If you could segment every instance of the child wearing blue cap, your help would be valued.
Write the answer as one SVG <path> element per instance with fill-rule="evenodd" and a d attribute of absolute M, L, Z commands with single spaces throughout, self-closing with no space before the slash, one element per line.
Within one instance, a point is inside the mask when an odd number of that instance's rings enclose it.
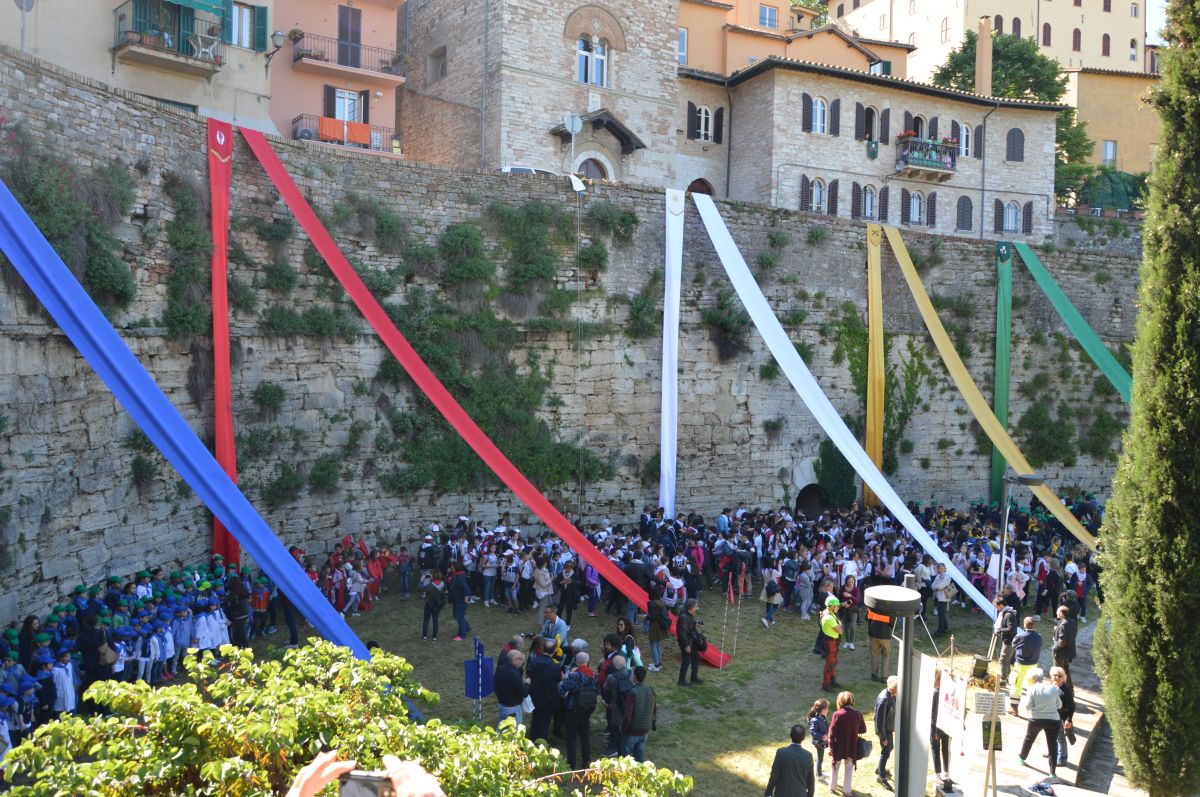
<path fill-rule="evenodd" d="M 56 692 L 52 672 L 55 661 L 53 655 L 48 649 L 40 648 L 32 655 L 31 666 L 36 668 L 36 678 L 38 682 L 36 723 L 38 727 L 53 718 L 54 714 L 53 707 L 56 700 Z"/>
<path fill-rule="evenodd" d="M 6 694 L 0 694 L 0 765 L 13 746 L 13 742 L 10 736 L 10 730 L 13 713 L 16 702 L 14 698 Z"/>
<path fill-rule="evenodd" d="M 174 617 L 171 622 L 172 637 L 175 648 L 175 655 L 169 666 L 170 673 L 173 677 L 179 670 L 182 660 L 193 640 L 193 621 L 190 615 L 191 613 L 186 604 L 181 603 L 175 607 Z"/>
<path fill-rule="evenodd" d="M 59 714 L 64 712 L 74 714 L 77 704 L 74 671 L 74 665 L 71 659 L 72 649 L 64 645 L 57 652 L 56 661 L 51 672 L 55 690 L 54 713 Z"/>
<path fill-rule="evenodd" d="M 17 701 L 18 726 L 21 732 L 22 738 L 31 735 L 35 727 L 36 718 L 37 698 L 36 693 L 38 685 L 36 679 L 26 675 L 19 683 L 19 693 Z M 20 740 L 13 738 L 14 743 L 18 745 Z"/>

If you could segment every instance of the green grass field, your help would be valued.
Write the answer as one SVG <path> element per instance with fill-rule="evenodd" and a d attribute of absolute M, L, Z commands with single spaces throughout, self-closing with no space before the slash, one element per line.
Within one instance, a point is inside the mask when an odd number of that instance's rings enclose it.
<path fill-rule="evenodd" d="M 740 609 L 730 605 L 727 614 L 718 594 L 710 590 L 700 595 L 700 613 L 709 641 L 734 655 L 724 671 L 702 666 L 703 685 L 686 689 L 677 687 L 678 650 L 672 639 L 664 642 L 664 669 L 647 677 L 659 698 L 659 725 L 646 744 L 647 759 L 693 776 L 700 797 L 727 797 L 762 794 L 776 749 L 786 743 L 791 724 L 804 721 L 815 699 L 832 697 L 821 690 L 822 659 L 810 653 L 816 633 L 816 621 L 802 622 L 797 615 L 780 612 L 775 626 L 767 631 L 760 623 L 764 605 L 753 598 L 743 601 Z M 456 627 L 449 606 L 442 614 L 438 643 L 420 641 L 421 601 L 399 597 L 394 576 L 389 577 L 384 599 L 374 610 L 350 622 L 363 641 L 374 640 L 387 650 L 408 658 L 420 683 L 442 695 L 440 703 L 429 708 L 427 714 L 449 721 L 471 722 L 473 705 L 464 696 L 464 662 L 471 654 L 471 641 L 453 642 Z M 511 616 L 502 608 L 486 608 L 473 604 L 467 612 L 472 634 L 482 638 L 488 655 L 494 655 L 515 632 L 535 632 L 540 625 L 540 611 Z M 837 680 L 856 695 L 857 705 L 867 716 L 869 735 L 878 751 L 869 714 L 881 686 L 871 681 L 866 626 L 858 626 L 858 649 L 841 653 Z M 953 663 L 957 670 L 968 670 L 971 654 L 987 652 L 991 624 L 984 616 L 955 609 L 951 617 L 957 655 Z M 570 637 L 585 637 L 595 654 L 605 633 L 615 629 L 616 616 L 586 617 L 586 611 L 576 611 Z M 888 792 L 874 780 L 874 755 L 855 774 L 854 791 L 880 797 Z M 602 751 L 602 713 L 593 715 L 593 756 Z M 495 723 L 496 703 L 493 697 L 483 703 L 483 722 Z M 263 647 L 287 641 L 285 628 L 266 639 Z M 920 627 L 919 651 L 933 653 L 928 635 Z M 644 658 L 649 662 L 649 645 L 639 637 Z M 894 674 L 899 644 L 894 644 L 891 666 Z M 828 788 L 819 785 L 818 794 L 828 794 Z M 928 622 L 933 627 L 933 605 Z M 949 646 L 949 636 L 939 644 Z"/>

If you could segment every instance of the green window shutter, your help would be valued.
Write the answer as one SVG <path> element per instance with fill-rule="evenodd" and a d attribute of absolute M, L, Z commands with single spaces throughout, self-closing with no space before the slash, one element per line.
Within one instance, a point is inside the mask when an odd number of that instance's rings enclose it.
<path fill-rule="evenodd" d="M 189 41 L 189 37 L 194 33 L 195 21 L 195 10 L 189 7 L 181 7 L 179 17 L 178 53 L 189 56 L 194 55 L 193 47 Z"/>
<path fill-rule="evenodd" d="M 268 9 L 264 6 L 256 6 L 254 9 L 254 26 L 253 47 L 255 51 L 263 52 L 267 50 L 268 30 Z"/>
<path fill-rule="evenodd" d="M 221 18 L 221 35 L 222 41 L 226 44 L 231 44 L 233 39 L 233 0 L 224 0 L 222 7 Z"/>
<path fill-rule="evenodd" d="M 882 62 L 882 75 L 892 75 L 892 63 L 889 59 Z"/>
<path fill-rule="evenodd" d="M 141 34 L 146 33 L 149 29 L 149 0 L 134 0 L 133 9 L 133 30 Z"/>

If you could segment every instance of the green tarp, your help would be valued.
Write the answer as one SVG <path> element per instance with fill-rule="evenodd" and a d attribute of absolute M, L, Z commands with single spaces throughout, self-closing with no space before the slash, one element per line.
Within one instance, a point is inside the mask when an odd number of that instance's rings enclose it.
<path fill-rule="evenodd" d="M 224 4 L 223 0 L 170 0 L 177 5 L 193 9 L 219 18 L 222 16 Z"/>

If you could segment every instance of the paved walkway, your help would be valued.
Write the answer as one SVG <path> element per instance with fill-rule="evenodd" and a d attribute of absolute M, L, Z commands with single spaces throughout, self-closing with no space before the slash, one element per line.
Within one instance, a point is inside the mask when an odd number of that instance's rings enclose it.
<path fill-rule="evenodd" d="M 1059 797 L 1086 797 L 1105 793 L 1119 797 L 1145 797 L 1145 793 L 1131 787 L 1125 779 L 1116 760 L 1099 727 L 1103 709 L 1099 680 L 1094 671 L 1091 653 L 1095 624 L 1081 625 L 1077 640 L 1077 657 L 1071 668 L 1077 706 L 1074 722 L 1078 742 L 1068 747 L 1068 764 L 1057 768 L 1057 778 L 1050 783 Z M 1005 712 L 1001 721 L 1002 749 L 996 752 L 997 792 L 1022 795 L 1031 794 L 1027 787 L 1050 777 L 1044 736 L 1039 735 L 1024 766 L 1017 760 L 1028 722 Z M 966 745 L 972 749 L 960 756 L 958 740 L 953 740 L 951 776 L 962 793 L 982 795 L 987 763 L 987 752 L 982 747 L 982 715 L 973 713 L 974 695 L 969 694 Z M 1089 752 L 1086 773 L 1080 773 L 1079 764 L 1089 741 L 1098 738 L 1097 747 Z M 1049 672 L 1049 644 L 1042 667 Z M 999 664 L 993 662 L 992 673 L 998 672 Z"/>

